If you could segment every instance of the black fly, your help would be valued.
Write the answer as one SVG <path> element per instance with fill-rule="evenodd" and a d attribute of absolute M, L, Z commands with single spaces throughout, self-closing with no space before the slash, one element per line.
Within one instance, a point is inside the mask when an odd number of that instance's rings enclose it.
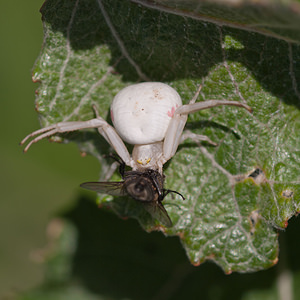
<path fill-rule="evenodd" d="M 125 171 L 125 166 L 124 162 L 120 162 L 120 166 L 119 170 L 123 180 L 119 182 L 87 182 L 80 185 L 81 187 L 101 193 L 109 194 L 115 196 L 129 196 L 143 204 L 143 206 L 153 217 L 161 222 L 165 227 L 172 227 L 172 222 L 162 203 L 163 200 L 168 193 L 175 193 L 179 195 L 184 199 L 184 197 L 179 193 L 175 191 L 163 188 L 163 177 L 157 170 L 147 169 L 143 171 Z"/>

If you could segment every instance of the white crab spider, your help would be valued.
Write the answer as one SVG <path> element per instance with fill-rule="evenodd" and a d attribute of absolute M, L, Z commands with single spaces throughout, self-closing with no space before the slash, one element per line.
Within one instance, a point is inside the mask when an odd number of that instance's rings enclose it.
<path fill-rule="evenodd" d="M 96 118 L 86 121 L 60 122 L 38 130 L 33 132 L 25 137 L 21 142 L 22 146 L 30 137 L 36 137 L 28 143 L 24 150 L 25 153 L 32 144 L 44 138 L 49 137 L 55 134 L 90 128 L 97 128 L 99 132 L 108 142 L 124 162 L 128 166 L 135 170 L 149 168 L 157 170 L 162 174 L 162 167 L 168 160 L 174 156 L 179 145 L 185 138 L 191 138 L 198 141 L 201 140 L 214 144 L 208 137 L 200 135 L 190 134 L 182 134 L 187 120 L 188 114 L 201 110 L 223 105 L 228 105 L 242 107 L 252 113 L 252 109 L 247 105 L 236 101 L 220 100 L 210 100 L 195 103 L 200 91 L 201 86 L 191 101 L 186 105 L 182 105 L 181 98 L 175 89 L 166 84 L 158 82 L 145 82 L 129 86 L 121 90 L 115 97 L 111 105 L 111 118 L 114 125 L 114 128 L 96 113 Z M 131 157 L 123 141 L 135 145 Z"/>
<path fill-rule="evenodd" d="M 60 133 L 90 128 L 97 128 L 99 132 L 107 141 L 126 165 L 132 168 L 132 171 L 122 172 L 123 182 L 107 183 L 86 183 L 81 186 L 86 188 L 115 195 L 129 195 L 135 199 L 149 205 L 148 210 L 159 219 L 165 226 L 171 226 L 172 223 L 161 203 L 164 197 L 170 192 L 174 191 L 163 189 L 163 165 L 174 156 L 180 143 L 187 138 L 199 141 L 206 141 L 215 145 L 208 137 L 191 133 L 182 134 L 189 114 L 201 110 L 223 105 L 228 105 L 242 107 L 252 113 L 252 109 L 247 105 L 239 102 L 224 100 L 209 100 L 202 102 L 196 102 L 201 86 L 191 101 L 186 105 L 182 105 L 181 97 L 173 88 L 166 84 L 158 82 L 146 82 L 129 86 L 120 91 L 115 97 L 111 105 L 111 117 L 114 127 L 108 124 L 104 119 L 100 117 L 95 108 L 96 118 L 85 121 L 61 122 L 35 131 L 24 138 L 20 144 L 24 144 L 29 138 L 34 137 L 25 148 L 24 153 L 28 150 L 32 144 L 44 138 Z M 134 145 L 132 155 L 130 155 L 123 141 Z M 158 213 L 154 211 L 158 207 Z"/>

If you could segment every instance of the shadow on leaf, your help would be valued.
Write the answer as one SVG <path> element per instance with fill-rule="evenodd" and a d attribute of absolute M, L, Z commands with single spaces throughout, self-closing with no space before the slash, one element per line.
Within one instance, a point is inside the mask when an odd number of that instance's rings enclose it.
<path fill-rule="evenodd" d="M 213 24 L 193 19 L 146 8 L 129 1 L 100 1 L 103 5 L 103 12 L 97 1 L 72 1 L 47 0 L 41 9 L 43 20 L 50 24 L 53 30 L 61 32 L 70 42 L 72 48 L 76 51 L 91 49 L 97 46 L 108 45 L 111 52 L 111 59 L 110 64 L 122 77 L 126 81 L 136 81 L 141 79 L 156 81 L 171 81 L 183 79 L 201 78 L 207 76 L 211 69 L 227 60 L 239 62 L 248 69 L 266 90 L 290 104 L 300 107 L 295 86 L 300 71 L 291 61 L 299 61 L 300 53 L 300 46 L 289 44 L 283 41 L 244 30 L 233 29 L 228 27 L 219 27 Z M 226 36 L 230 36 L 239 41 L 242 45 L 239 49 L 230 48 L 225 51 L 222 47 Z M 141 70 L 140 75 L 137 69 Z"/>

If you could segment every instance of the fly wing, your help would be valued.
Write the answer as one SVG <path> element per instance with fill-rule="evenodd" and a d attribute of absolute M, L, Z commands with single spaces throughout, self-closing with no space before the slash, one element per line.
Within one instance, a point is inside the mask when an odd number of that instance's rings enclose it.
<path fill-rule="evenodd" d="M 80 186 L 83 188 L 101 193 L 108 194 L 115 196 L 124 196 L 128 195 L 124 187 L 124 180 L 119 182 L 90 182 L 82 183 Z M 158 220 L 163 225 L 167 227 L 172 227 L 172 222 L 168 214 L 163 205 L 159 202 L 141 202 L 146 210 L 150 213 L 152 217 Z"/>
<path fill-rule="evenodd" d="M 90 182 L 82 183 L 80 186 L 83 188 L 90 190 L 95 191 L 99 193 L 107 194 L 115 196 L 122 196 L 126 195 L 124 188 L 123 190 L 124 181 L 119 181 L 121 182 Z"/>
<path fill-rule="evenodd" d="M 151 214 L 153 218 L 157 219 L 161 224 L 167 227 L 172 227 L 173 225 L 171 220 L 167 212 L 164 207 L 160 202 L 156 202 L 146 203 L 144 202 L 143 204 L 145 209 Z"/>

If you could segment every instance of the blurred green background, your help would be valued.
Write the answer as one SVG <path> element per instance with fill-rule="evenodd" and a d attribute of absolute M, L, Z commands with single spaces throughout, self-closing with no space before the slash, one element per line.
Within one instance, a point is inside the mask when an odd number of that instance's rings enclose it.
<path fill-rule="evenodd" d="M 38 85 L 31 82 L 31 70 L 36 59 L 39 54 L 43 37 L 41 17 L 39 10 L 44 0 L 35 0 L 25 1 L 0 1 L 1 72 L 0 84 L 1 110 L 1 145 L 0 149 L 1 169 L 0 234 L 1 238 L 0 247 L 0 297 L 12 293 L 26 291 L 41 284 L 43 280 L 43 266 L 34 260 L 34 251 L 44 247 L 47 242 L 45 233 L 48 222 L 60 212 L 70 210 L 78 196 L 80 182 L 97 179 L 99 170 L 98 162 L 91 156 L 81 157 L 75 144 L 62 145 L 49 142 L 45 140 L 34 145 L 27 154 L 23 154 L 22 149 L 18 144 L 27 134 L 39 128 L 38 116 L 34 109 L 35 90 Z M 204 285 L 203 289 L 198 290 L 203 294 L 210 287 L 213 293 L 222 294 L 228 285 L 229 293 L 232 297 L 231 286 L 236 290 L 240 289 L 239 296 L 230 299 L 241 299 L 240 295 L 248 291 L 247 299 L 258 299 L 249 295 L 258 289 L 265 300 L 265 291 L 275 287 L 280 271 L 280 265 L 267 271 L 246 275 L 234 274 L 230 276 L 224 275 L 220 268 L 211 264 L 205 264 L 197 268 L 188 267 L 195 276 L 186 281 L 197 290 L 201 281 Z M 139 245 L 145 236 L 148 240 L 152 237 L 159 236 L 166 247 L 164 251 L 156 253 L 164 260 L 169 250 L 180 252 L 185 261 L 185 257 L 177 239 L 164 239 L 162 234 L 156 234 L 138 236 L 141 231 L 136 223 L 120 221 L 109 228 L 112 221 L 105 223 L 105 214 L 102 214 L 105 226 L 101 229 L 105 232 L 113 227 L 120 234 L 114 233 L 118 238 L 123 235 L 122 229 L 130 233 L 134 232 L 133 238 Z M 299 277 L 299 245 L 296 237 L 299 226 L 299 219 L 294 218 L 286 232 L 286 254 L 287 263 L 282 259 L 285 267 L 290 265 L 293 272 Z M 99 233 L 93 231 L 97 227 L 88 226 L 88 230 L 93 238 Z M 204 282 L 208 272 L 212 273 L 208 285 Z M 91 209 L 96 213 L 95 219 L 99 218 L 99 211 Z M 136 245 L 128 249 L 135 255 L 134 249 Z M 170 258 L 176 267 L 177 260 Z M 77 212 L 82 213 L 80 204 Z M 219 287 L 221 281 L 225 288 Z M 93 255 L 86 258 L 93 260 Z M 171 242 L 176 243 L 169 248 Z M 129 259 L 127 264 L 132 265 Z M 212 296 L 213 299 L 222 299 Z M 85 260 L 81 264 L 87 264 Z M 186 259 L 185 263 L 190 266 Z M 107 273 L 103 272 L 104 278 Z"/>
<path fill-rule="evenodd" d="M 23 154 L 22 149 L 18 144 L 23 137 L 34 130 L 39 128 L 38 118 L 34 108 L 35 90 L 38 84 L 31 81 L 31 71 L 34 63 L 39 54 L 43 39 L 43 29 L 39 10 L 44 1 L 34 0 L 0 1 L 0 35 L 1 39 L 0 56 L 0 62 L 1 134 L 1 145 L 0 149 L 1 171 L 0 234 L 1 238 L 0 247 L 0 297 L 12 291 L 23 291 L 39 284 L 42 280 L 42 266 L 32 260 L 32 253 L 45 245 L 45 232 L 47 224 L 57 211 L 63 209 L 72 204 L 72 200 L 79 190 L 78 186 L 81 182 L 97 178 L 99 169 L 97 160 L 90 156 L 82 158 L 75 144 L 61 145 L 44 141 L 34 145 L 27 154 Z"/>

